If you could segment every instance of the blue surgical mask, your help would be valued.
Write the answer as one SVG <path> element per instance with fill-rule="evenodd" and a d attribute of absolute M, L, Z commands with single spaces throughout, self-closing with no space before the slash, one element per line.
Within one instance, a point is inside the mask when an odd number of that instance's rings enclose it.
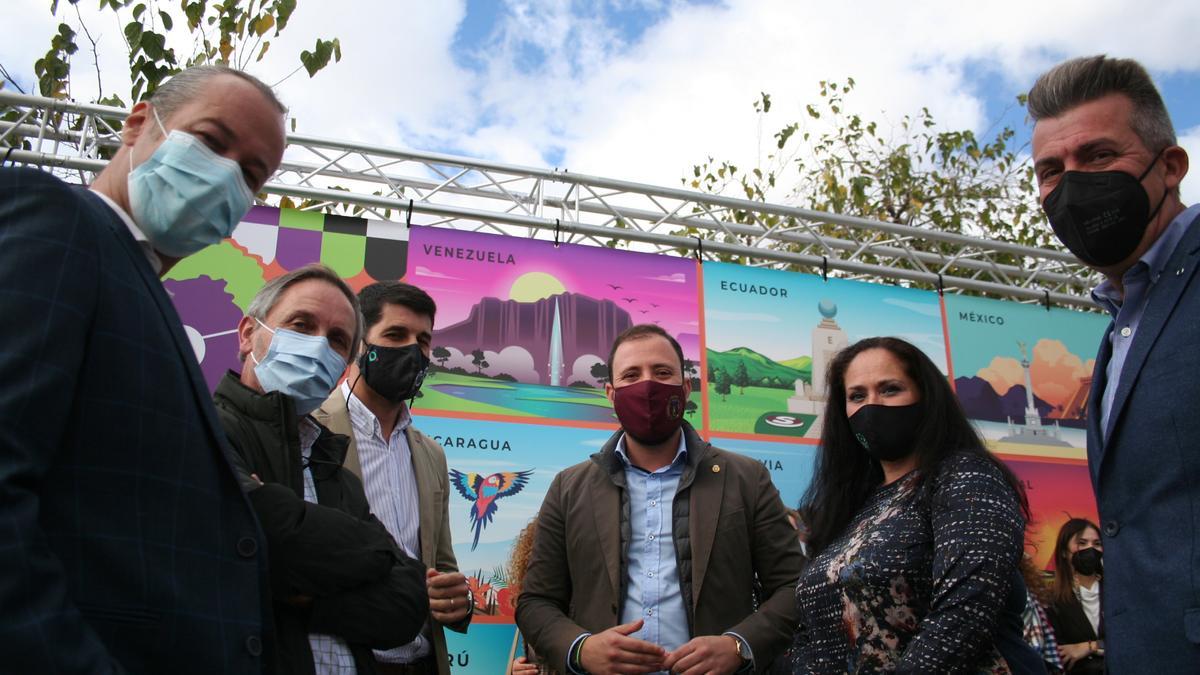
<path fill-rule="evenodd" d="M 229 237 L 251 206 L 253 195 L 243 178 L 239 165 L 232 160 L 218 155 L 195 136 L 178 130 L 167 133 L 156 111 L 152 108 L 155 119 L 166 138 L 149 158 L 134 168 L 131 152 L 128 191 L 132 218 L 156 250 L 168 256 L 182 258 Z"/>
<path fill-rule="evenodd" d="M 255 364 L 254 371 L 260 384 L 266 392 L 279 392 L 294 399 L 297 414 L 306 415 L 317 409 L 330 394 L 347 365 L 345 359 L 334 350 L 324 336 L 306 335 L 282 328 L 272 329 L 256 319 L 262 327 L 273 334 L 268 350 L 260 362 L 251 350 L 250 355 Z"/>

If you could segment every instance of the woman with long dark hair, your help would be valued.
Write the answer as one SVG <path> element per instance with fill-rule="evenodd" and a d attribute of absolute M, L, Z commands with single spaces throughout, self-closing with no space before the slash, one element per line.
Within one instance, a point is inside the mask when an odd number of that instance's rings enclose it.
<path fill-rule="evenodd" d="M 1059 529 L 1054 552 L 1055 576 L 1050 605 L 1047 609 L 1048 617 L 1054 629 L 1059 645 L 1059 653 L 1068 673 L 1104 673 L 1103 631 L 1100 621 L 1100 585 L 1103 572 L 1102 561 L 1103 546 L 1098 526 L 1089 520 L 1081 518 L 1071 518 Z"/>
<path fill-rule="evenodd" d="M 964 415 L 947 380 L 925 354 L 911 344 L 895 338 L 867 338 L 843 350 L 831 361 L 823 432 L 814 477 L 800 505 L 809 525 L 810 562 L 797 586 L 798 627 L 792 651 L 793 673 L 938 672 L 1045 672 L 1038 655 L 1023 641 L 1021 619 L 1027 593 L 1018 568 L 1029 513 L 1024 491 L 1013 473 L 988 452 L 976 431 Z"/>

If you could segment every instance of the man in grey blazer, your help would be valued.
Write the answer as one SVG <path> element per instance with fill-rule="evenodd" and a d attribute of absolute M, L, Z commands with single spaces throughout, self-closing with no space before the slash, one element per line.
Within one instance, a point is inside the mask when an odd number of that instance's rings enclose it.
<path fill-rule="evenodd" d="M 371 509 L 409 556 L 422 560 L 426 567 L 430 614 L 426 627 L 415 641 L 395 649 L 376 651 L 377 671 L 383 675 L 449 674 L 443 627 L 465 633 L 472 617 L 473 604 L 464 575 L 459 572 L 452 545 L 448 511 L 449 483 L 446 458 L 440 445 L 414 427 L 407 403 L 416 396 L 428 368 L 436 306 L 432 298 L 418 287 L 397 281 L 377 282 L 362 289 L 358 296 L 364 320 L 365 344 L 342 385 L 338 387 L 313 416 L 323 425 L 351 439 L 344 466 L 362 478 Z"/>
<path fill-rule="evenodd" d="M 795 625 L 794 590 L 803 557 L 779 495 L 762 463 L 709 445 L 682 419 L 690 387 L 683 374 L 683 354 L 678 342 L 657 325 L 633 325 L 616 338 L 609 360 L 610 381 L 605 387 L 622 427 L 598 453 L 558 474 L 550 486 L 539 513 L 533 550 L 517 608 L 517 623 L 528 644 L 556 671 L 578 673 L 644 673 L 668 670 L 691 675 L 765 670 L 790 642 Z"/>
<path fill-rule="evenodd" d="M 1105 652 L 1107 671 L 1114 673 L 1180 673 L 1200 670 L 1200 430 L 1200 322 L 1200 225 L 1200 207 L 1183 205 L 1178 188 L 1188 169 L 1188 154 L 1179 147 L 1164 103 L 1145 69 L 1134 61 L 1098 56 L 1068 60 L 1042 75 L 1029 93 L 1028 110 L 1034 121 L 1033 156 L 1043 207 L 1056 234 L 1073 253 L 1107 279 L 1094 289 L 1093 298 L 1114 317 L 1099 347 L 1088 404 L 1088 461 L 1099 509 L 1104 546 L 1102 608 L 1107 644 L 1095 647 Z"/>

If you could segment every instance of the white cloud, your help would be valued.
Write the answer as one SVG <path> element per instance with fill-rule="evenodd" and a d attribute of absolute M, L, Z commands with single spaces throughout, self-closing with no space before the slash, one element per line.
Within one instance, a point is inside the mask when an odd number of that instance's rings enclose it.
<path fill-rule="evenodd" d="M 415 275 L 421 277 L 434 278 L 452 280 L 462 280 L 458 277 L 456 277 L 432 270 L 425 266 L 416 266 L 415 271 Z"/>
<path fill-rule="evenodd" d="M 310 80 L 302 71 L 278 86 L 304 134 L 426 150 L 453 149 L 485 159 L 539 166 L 552 162 L 576 172 L 675 186 L 691 165 L 712 154 L 748 168 L 771 143 L 770 134 L 787 121 L 804 120 L 804 104 L 817 100 L 817 81 L 853 77 L 859 82 L 846 110 L 891 123 L 926 106 L 945 127 L 988 130 L 976 73 L 990 72 L 1005 95 L 1025 91 L 1038 72 L 1066 56 L 1104 52 L 1136 58 L 1158 72 L 1200 71 L 1200 51 L 1184 49 L 1200 19 L 1200 3 L 1172 0 L 1156 4 L 1153 12 L 1122 0 L 1014 1 L 1001 9 L 947 0 L 914 3 L 871 0 L 855 3 L 802 3 L 791 0 L 730 0 L 720 6 L 625 2 L 616 5 L 666 8 L 666 17 L 631 43 L 603 15 L 613 3 L 564 3 L 551 0 L 507 0 L 496 12 L 502 18 L 489 38 L 465 49 L 454 40 L 467 8 L 466 0 L 330 3 L 300 2 L 291 24 L 252 71 L 273 83 L 292 71 L 317 36 L 341 38 L 344 58 Z M 60 2 L 59 18 L 51 17 L 44 0 L 10 0 L 6 9 L 6 39 L 0 42 L 0 62 L 30 81 L 33 61 L 42 55 L 59 19 L 74 23 L 74 7 Z M 107 89 L 127 96 L 128 80 L 120 24 L 111 12 L 83 3 L 81 10 L 102 42 L 100 58 Z M 96 93 L 86 40 L 81 33 L 74 78 L 76 99 L 88 99 Z M 750 106 L 762 90 L 773 94 L 774 110 L 760 123 Z M 1182 137 L 1186 147 L 1200 149 L 1200 132 L 1193 128 Z M 1194 195 L 1194 177 L 1184 185 L 1185 196 Z"/>
<path fill-rule="evenodd" d="M 682 284 L 687 282 L 687 276 L 683 273 L 674 273 L 667 275 L 663 275 L 652 277 L 647 277 L 647 279 L 657 281 Z"/>

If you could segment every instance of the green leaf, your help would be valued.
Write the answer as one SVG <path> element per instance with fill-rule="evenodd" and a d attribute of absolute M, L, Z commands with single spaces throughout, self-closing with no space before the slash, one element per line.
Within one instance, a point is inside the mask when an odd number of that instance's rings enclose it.
<path fill-rule="evenodd" d="M 300 55 L 302 65 L 311 77 L 328 65 L 330 58 L 336 54 L 336 60 L 341 60 L 340 41 L 336 37 L 333 41 L 317 39 L 315 47 L 312 52 L 305 50 Z"/>
<path fill-rule="evenodd" d="M 252 30 L 257 36 L 261 37 L 275 25 L 275 18 L 269 14 L 265 14 L 256 19 L 252 24 Z"/>
<path fill-rule="evenodd" d="M 194 32 L 199 26 L 206 8 L 204 0 L 190 2 L 184 1 L 183 6 L 187 21 L 189 31 Z"/>
<path fill-rule="evenodd" d="M 142 33 L 140 44 L 142 49 L 150 59 L 156 61 L 162 59 L 164 54 L 165 36 L 161 34 L 151 31 Z"/>
<path fill-rule="evenodd" d="M 146 10 L 146 4 L 137 4 L 132 11 L 132 15 L 135 20 L 140 20 L 141 16 Z"/>
<path fill-rule="evenodd" d="M 173 27 L 173 20 L 170 15 L 163 11 L 159 11 L 159 16 L 163 24 L 164 31 L 170 31 Z"/>
<path fill-rule="evenodd" d="M 125 26 L 124 30 L 125 38 L 133 50 L 136 50 L 140 44 L 142 35 L 143 28 L 141 23 L 137 21 L 132 21 Z"/>
<path fill-rule="evenodd" d="M 285 28 L 290 18 L 296 7 L 296 0 L 277 0 L 274 5 L 274 9 L 276 18 L 276 35 Z"/>

